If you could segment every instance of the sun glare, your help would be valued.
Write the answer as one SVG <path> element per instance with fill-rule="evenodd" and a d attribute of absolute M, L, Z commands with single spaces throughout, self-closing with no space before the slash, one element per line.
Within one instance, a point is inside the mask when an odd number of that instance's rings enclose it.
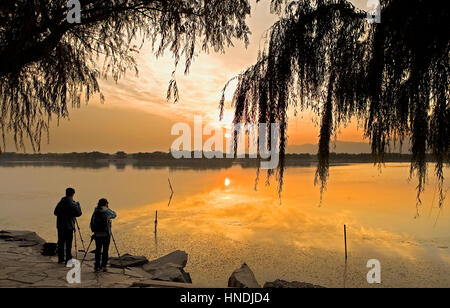
<path fill-rule="evenodd" d="M 227 188 L 231 183 L 230 179 L 228 178 L 226 178 L 224 184 Z"/>

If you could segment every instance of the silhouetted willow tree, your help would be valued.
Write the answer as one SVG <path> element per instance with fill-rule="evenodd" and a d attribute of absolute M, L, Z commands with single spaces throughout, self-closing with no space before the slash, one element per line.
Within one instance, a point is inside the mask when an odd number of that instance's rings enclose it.
<path fill-rule="evenodd" d="M 173 54 L 175 70 L 180 60 L 185 60 L 185 72 L 188 72 L 194 55 L 198 49 L 208 52 L 210 48 L 218 52 L 222 51 L 231 44 L 233 39 L 239 39 L 248 43 L 249 28 L 246 23 L 246 17 L 251 13 L 248 0 L 80 0 L 81 8 L 81 24 L 69 24 L 66 19 L 68 11 L 67 0 L 0 0 L 0 124 L 4 142 L 6 131 L 12 132 L 17 146 L 24 147 L 24 139 L 29 138 L 34 150 L 39 150 L 42 133 L 48 131 L 49 121 L 52 116 L 59 118 L 68 116 L 68 105 L 79 106 L 83 96 L 87 101 L 92 94 L 100 91 L 98 81 L 100 77 L 112 76 L 116 81 L 129 69 L 138 71 L 133 57 L 140 47 L 135 46 L 137 39 L 150 41 L 157 57 L 167 50 Z M 169 84 L 168 97 L 178 100 L 178 91 L 175 78 Z"/>
<path fill-rule="evenodd" d="M 320 117 L 321 121 L 316 182 L 321 184 L 321 194 L 326 187 L 329 170 L 330 139 L 337 129 L 355 117 L 364 128 L 365 134 L 370 140 L 375 161 L 381 163 L 392 142 L 402 142 L 409 137 L 412 151 L 411 175 L 418 174 L 418 203 L 424 187 L 427 172 L 426 153 L 431 151 L 436 161 L 436 172 L 439 182 L 441 206 L 444 198 L 443 185 L 443 165 L 449 163 L 450 113 L 449 102 L 449 24 L 448 5 L 443 1 L 415 0 L 392 0 L 382 1 L 382 24 L 369 24 L 366 13 L 344 0 L 324 0 L 310 1 L 290 1 L 282 8 L 283 1 L 278 1 L 273 8 L 283 12 L 281 18 L 268 31 L 266 45 L 261 52 L 257 63 L 238 76 L 238 85 L 232 101 L 236 109 L 234 122 L 281 123 L 280 154 L 282 159 L 278 172 L 279 188 L 281 193 L 284 167 L 283 161 L 287 139 L 288 108 L 313 109 Z M 224 96 L 220 102 L 223 109 Z"/>

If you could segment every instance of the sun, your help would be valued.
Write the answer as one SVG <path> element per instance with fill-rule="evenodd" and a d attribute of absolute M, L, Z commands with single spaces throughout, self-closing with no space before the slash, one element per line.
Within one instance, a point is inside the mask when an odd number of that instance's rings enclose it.
<path fill-rule="evenodd" d="M 224 182 L 224 184 L 227 188 L 231 183 L 231 182 L 229 178 L 226 178 Z"/>

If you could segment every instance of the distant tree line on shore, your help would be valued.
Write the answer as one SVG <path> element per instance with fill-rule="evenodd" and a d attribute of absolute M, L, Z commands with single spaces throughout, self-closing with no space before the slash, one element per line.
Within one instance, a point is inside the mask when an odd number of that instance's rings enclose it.
<path fill-rule="evenodd" d="M 171 153 L 160 152 L 144 153 L 135 153 L 129 154 L 122 151 L 113 154 L 97 152 L 75 153 L 31 153 L 33 154 L 8 152 L 0 154 L 0 162 L 23 161 L 69 161 L 73 162 L 80 161 L 122 161 L 125 163 L 128 161 L 141 162 L 149 161 L 156 162 L 161 162 L 168 161 L 175 162 L 177 161 L 187 163 L 201 160 L 205 163 L 223 161 L 223 163 L 233 161 L 238 163 L 249 164 L 256 163 L 258 159 L 242 158 L 227 159 L 224 154 L 224 159 L 208 159 L 202 156 L 204 158 L 195 158 L 194 153 L 191 154 L 192 159 L 176 159 L 172 157 Z M 356 154 L 330 153 L 330 162 L 347 163 L 370 163 L 374 161 L 372 154 L 366 153 Z M 286 161 L 287 165 L 292 165 L 317 162 L 317 155 L 309 154 L 286 154 Z M 410 162 L 412 158 L 412 154 L 388 153 L 385 157 L 385 162 Z M 434 162 L 432 155 L 427 155 L 427 162 Z"/>

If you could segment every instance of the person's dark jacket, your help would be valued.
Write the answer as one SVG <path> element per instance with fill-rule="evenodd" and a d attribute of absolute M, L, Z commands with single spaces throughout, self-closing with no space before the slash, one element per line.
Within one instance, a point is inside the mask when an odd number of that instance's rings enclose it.
<path fill-rule="evenodd" d="M 66 230 L 70 231 L 75 229 L 75 218 L 82 216 L 82 211 L 79 203 L 74 202 L 71 197 L 63 197 L 57 205 L 54 211 L 54 215 L 57 216 L 57 228 L 61 230 Z"/>

